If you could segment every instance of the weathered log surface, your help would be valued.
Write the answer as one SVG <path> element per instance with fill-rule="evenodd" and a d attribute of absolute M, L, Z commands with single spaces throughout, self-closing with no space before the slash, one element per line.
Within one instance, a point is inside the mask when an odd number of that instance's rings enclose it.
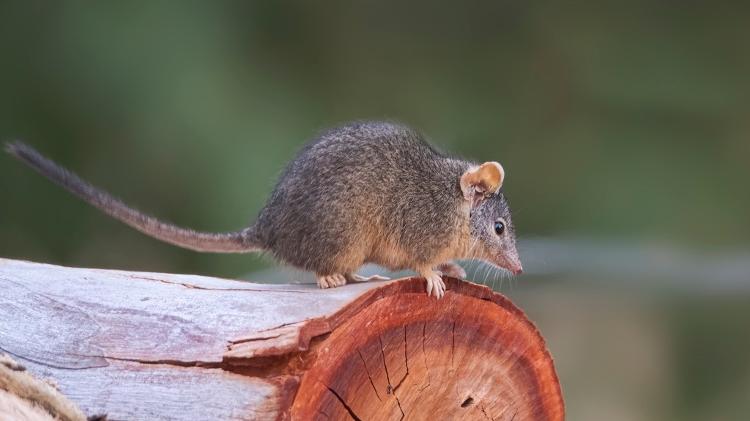
<path fill-rule="evenodd" d="M 551 357 L 534 325 L 507 299 L 485 287 L 447 278 L 447 294 L 442 300 L 426 297 L 423 280 L 416 278 L 387 282 L 360 283 L 323 291 L 311 285 L 267 285 L 196 276 L 72 268 L 0 259 L 0 349 L 22 362 L 37 376 L 54 379 L 63 393 L 89 413 L 107 413 L 112 420 L 293 419 L 426 419 L 563 420 L 563 401 Z"/>

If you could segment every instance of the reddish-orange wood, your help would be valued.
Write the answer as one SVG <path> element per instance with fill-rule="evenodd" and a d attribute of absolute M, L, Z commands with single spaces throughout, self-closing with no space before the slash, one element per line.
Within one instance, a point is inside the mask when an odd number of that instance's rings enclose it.
<path fill-rule="evenodd" d="M 564 411 L 559 385 L 551 358 L 538 331 L 509 300 L 483 287 L 451 279 L 448 283 L 448 294 L 440 301 L 426 297 L 418 279 L 390 284 L 369 293 L 380 298 L 335 327 L 327 339 L 311 350 L 315 355 L 315 364 L 304 373 L 292 410 L 292 417 L 301 419 L 317 412 L 315 419 L 325 419 L 327 414 L 344 410 L 354 419 L 455 419 L 562 420 Z"/>

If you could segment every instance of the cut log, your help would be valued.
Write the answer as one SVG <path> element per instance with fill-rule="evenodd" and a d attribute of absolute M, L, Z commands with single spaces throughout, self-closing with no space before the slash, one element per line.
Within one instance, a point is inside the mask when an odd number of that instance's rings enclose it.
<path fill-rule="evenodd" d="M 553 361 L 538 330 L 508 299 L 484 286 L 446 277 L 447 294 L 440 300 L 426 296 L 423 278 L 411 278 L 386 282 L 359 283 L 322 291 L 311 285 L 268 285 L 195 276 L 71 268 L 0 259 L 0 350 L 9 354 L 36 376 L 53 380 L 62 392 L 89 414 L 108 413 L 110 420 L 290 419 L 295 420 L 487 419 L 500 420 L 564 420 L 564 406 Z"/>

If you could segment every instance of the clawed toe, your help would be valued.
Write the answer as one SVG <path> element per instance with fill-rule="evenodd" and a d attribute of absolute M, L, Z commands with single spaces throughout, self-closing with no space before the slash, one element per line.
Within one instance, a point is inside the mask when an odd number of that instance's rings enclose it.
<path fill-rule="evenodd" d="M 326 276 L 318 276 L 317 279 L 317 283 L 320 289 L 321 288 L 322 289 L 329 288 L 330 286 L 328 282 L 328 277 Z"/>
<path fill-rule="evenodd" d="M 336 287 L 345 285 L 347 280 L 345 276 L 341 274 L 335 274 L 331 275 L 317 275 L 317 283 L 319 287 L 323 289 Z"/>
<path fill-rule="evenodd" d="M 430 271 L 422 274 L 426 280 L 426 291 L 428 296 L 434 295 L 438 300 L 444 296 L 446 287 L 439 272 Z"/>

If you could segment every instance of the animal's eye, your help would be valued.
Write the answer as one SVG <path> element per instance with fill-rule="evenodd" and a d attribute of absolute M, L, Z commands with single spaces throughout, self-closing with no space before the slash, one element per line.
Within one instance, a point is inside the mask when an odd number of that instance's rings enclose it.
<path fill-rule="evenodd" d="M 501 220 L 497 220 L 494 225 L 494 229 L 495 233 L 499 236 L 503 234 L 505 230 L 505 225 L 503 221 Z"/>

